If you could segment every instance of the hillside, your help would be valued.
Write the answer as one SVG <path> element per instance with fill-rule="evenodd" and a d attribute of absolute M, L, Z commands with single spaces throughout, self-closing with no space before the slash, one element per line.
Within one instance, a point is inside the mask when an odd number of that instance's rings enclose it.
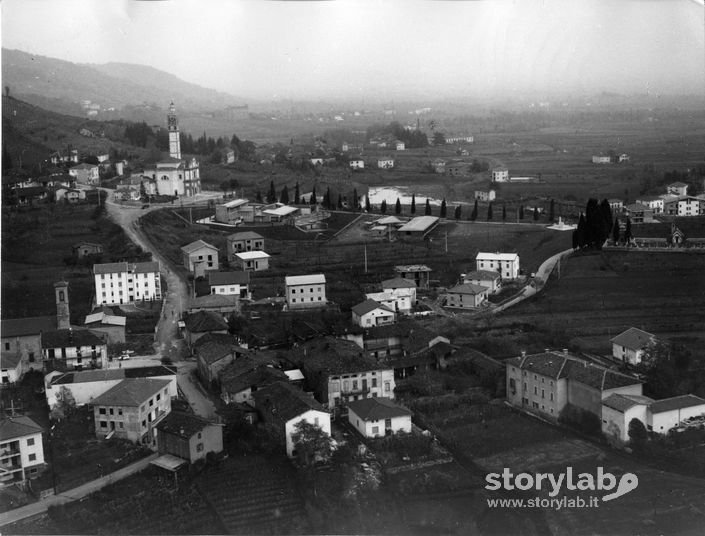
<path fill-rule="evenodd" d="M 168 73 L 149 67 L 129 64 L 115 63 L 100 65 L 83 65 L 61 60 L 2 48 L 2 72 L 3 86 L 9 87 L 10 94 L 43 107 L 53 99 L 55 106 L 61 103 L 63 112 L 80 113 L 80 103 L 87 100 L 100 105 L 103 110 L 113 108 L 119 110 L 125 107 L 157 104 L 162 109 L 173 99 L 178 101 L 181 108 L 196 112 L 216 109 L 244 103 L 242 99 L 186 82 Z"/>

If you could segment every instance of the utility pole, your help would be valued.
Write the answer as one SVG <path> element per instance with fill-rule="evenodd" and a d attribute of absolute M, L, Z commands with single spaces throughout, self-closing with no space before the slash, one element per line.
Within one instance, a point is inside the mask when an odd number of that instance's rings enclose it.
<path fill-rule="evenodd" d="M 364 245 L 364 273 L 366 273 L 368 272 L 367 255 L 366 242 Z"/>

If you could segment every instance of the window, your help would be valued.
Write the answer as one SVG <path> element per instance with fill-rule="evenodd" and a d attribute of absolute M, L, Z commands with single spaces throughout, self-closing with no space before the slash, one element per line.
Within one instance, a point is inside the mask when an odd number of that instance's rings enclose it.
<path fill-rule="evenodd" d="M 197 446 L 197 452 L 202 452 L 204 450 L 204 446 L 203 443 L 198 443 Z"/>
<path fill-rule="evenodd" d="M 5 348 L 5 350 L 10 350 L 10 344 L 9 342 L 5 342 L 4 346 Z"/>
<path fill-rule="evenodd" d="M 545 391 L 543 388 L 541 392 L 541 397 L 544 398 L 545 398 Z"/>
<path fill-rule="evenodd" d="M 372 429 L 372 434 L 375 435 L 379 435 L 379 426 L 373 426 Z"/>
<path fill-rule="evenodd" d="M 100 421 L 100 428 L 103 429 L 107 429 L 107 421 Z"/>
<path fill-rule="evenodd" d="M 149 405 L 151 408 L 154 404 L 154 399 L 150 399 L 149 401 Z"/>
<path fill-rule="evenodd" d="M 371 386 L 374 388 L 378 387 L 377 386 L 377 378 L 372 378 L 372 381 Z"/>
<path fill-rule="evenodd" d="M 554 399 L 554 394 L 552 393 L 550 393 L 550 400 L 553 401 Z"/>
<path fill-rule="evenodd" d="M 142 420 L 142 428 L 146 428 L 147 422 L 146 420 Z"/>
<path fill-rule="evenodd" d="M 112 415 L 114 415 L 114 409 L 112 408 L 109 409 L 109 414 Z"/>
<path fill-rule="evenodd" d="M 534 394 L 537 395 L 538 393 L 538 391 L 537 386 L 534 386 Z"/>
<path fill-rule="evenodd" d="M 119 423 L 118 421 L 118 426 L 120 429 L 124 429 L 124 424 L 121 420 Z"/>
<path fill-rule="evenodd" d="M 118 408 L 118 415 L 123 415 L 123 410 L 122 408 Z"/>
<path fill-rule="evenodd" d="M 27 446 L 33 446 L 35 444 L 35 440 L 34 438 L 30 438 L 28 439 L 27 440 Z"/>
<path fill-rule="evenodd" d="M 161 397 L 161 394 L 160 393 L 156 395 L 156 400 L 159 401 L 160 401 Z"/>
<path fill-rule="evenodd" d="M 106 414 L 106 408 L 102 407 L 100 408 L 99 409 L 99 414 L 104 415 Z"/>
<path fill-rule="evenodd" d="M 384 391 L 386 392 L 390 392 L 391 388 L 390 387 L 390 383 L 389 381 L 385 381 L 384 384 Z"/>
<path fill-rule="evenodd" d="M 36 461 L 36 454 L 32 453 L 31 455 L 30 453 L 28 457 L 29 461 Z"/>

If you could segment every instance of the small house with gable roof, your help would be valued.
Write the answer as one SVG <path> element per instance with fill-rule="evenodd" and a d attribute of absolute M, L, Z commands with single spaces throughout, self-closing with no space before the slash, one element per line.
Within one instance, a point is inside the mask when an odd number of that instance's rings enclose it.
<path fill-rule="evenodd" d="M 352 402 L 348 406 L 348 422 L 364 437 L 376 437 L 389 435 L 400 432 L 411 433 L 412 429 L 411 417 L 413 413 L 408 409 L 393 402 L 389 398 L 368 398 Z"/>
<path fill-rule="evenodd" d="M 219 252 L 218 248 L 199 239 L 181 248 L 183 259 L 183 263 L 189 272 L 193 274 L 196 278 L 204 276 L 207 271 L 212 270 L 217 270 L 219 266 L 218 254 Z"/>
<path fill-rule="evenodd" d="M 655 335 L 634 327 L 631 327 L 610 340 L 612 344 L 612 355 L 621 361 L 633 365 L 640 364 L 646 351 L 656 343 Z"/>

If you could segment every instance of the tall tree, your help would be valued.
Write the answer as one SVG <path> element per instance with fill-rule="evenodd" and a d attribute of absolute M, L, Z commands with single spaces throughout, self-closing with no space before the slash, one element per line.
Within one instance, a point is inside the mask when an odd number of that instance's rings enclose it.
<path fill-rule="evenodd" d="M 431 204 L 430 206 L 430 201 L 427 197 L 426 201 L 425 210 L 425 215 L 431 215 L 432 213 Z"/>
<path fill-rule="evenodd" d="M 310 199 L 310 205 L 316 205 L 317 203 L 317 197 L 315 185 L 312 190 L 311 196 Z"/>
<path fill-rule="evenodd" d="M 440 209 L 440 217 L 445 219 L 447 211 L 447 207 L 445 198 L 443 198 Z"/>
<path fill-rule="evenodd" d="M 270 181 L 270 186 L 269 191 L 266 198 L 267 202 L 268 203 L 272 203 L 276 202 L 277 197 L 273 180 Z"/>
<path fill-rule="evenodd" d="M 632 238 L 632 231 L 631 227 L 632 227 L 631 221 L 629 217 L 627 217 L 626 225 L 625 229 L 624 238 L 624 242 L 628 245 Z"/>
<path fill-rule="evenodd" d="M 602 243 L 608 238 L 613 225 L 612 214 L 611 207 L 607 199 L 603 199 L 599 206 L 599 210 L 601 221 L 601 227 L 602 225 L 601 233 Z"/>
<path fill-rule="evenodd" d="M 577 227 L 576 232 L 576 238 L 577 244 L 580 249 L 586 247 L 587 243 L 587 228 L 585 217 L 583 213 L 581 213 L 579 218 Z"/>
<path fill-rule="evenodd" d="M 371 212 L 371 205 L 369 197 L 369 195 L 365 196 L 365 209 L 367 213 Z"/>
<path fill-rule="evenodd" d="M 261 203 L 263 202 L 263 200 L 261 192 L 258 189 L 256 192 L 256 202 Z"/>
<path fill-rule="evenodd" d="M 395 208 L 395 212 L 397 215 L 401 214 L 401 206 L 400 199 L 398 198 L 396 199 Z"/>
<path fill-rule="evenodd" d="M 503 203 L 502 212 L 502 220 L 505 221 L 506 221 L 507 215 L 506 209 L 506 205 L 504 204 Z"/>
<path fill-rule="evenodd" d="M 331 202 L 331 198 L 330 187 L 328 187 L 325 194 L 323 204 L 324 208 L 329 209 L 333 208 L 332 207 Z"/>
<path fill-rule="evenodd" d="M 295 185 L 295 189 L 294 200 L 295 203 L 300 203 L 300 188 L 298 180 Z"/>
<path fill-rule="evenodd" d="M 415 194 L 412 194 L 412 198 L 410 211 L 412 215 L 414 215 L 416 211 L 416 205 L 415 198 Z"/>
<path fill-rule="evenodd" d="M 487 220 L 490 221 L 493 219 L 493 205 L 491 201 L 488 206 L 487 216 Z"/>
<path fill-rule="evenodd" d="M 287 205 L 289 204 L 289 197 L 288 188 L 285 184 L 281 191 L 280 198 L 280 203 Z"/>
<path fill-rule="evenodd" d="M 358 193 L 355 187 L 353 190 L 352 199 L 352 207 L 353 211 L 357 211 L 359 207 L 359 204 Z"/>
<path fill-rule="evenodd" d="M 473 209 L 470 216 L 470 220 L 472 221 L 476 221 L 478 214 L 478 201 L 476 198 Z"/>
<path fill-rule="evenodd" d="M 342 195 L 339 192 L 337 202 L 337 207 L 338 209 L 342 209 L 343 207 Z"/>
<path fill-rule="evenodd" d="M 519 208 L 519 219 L 522 220 L 524 219 L 524 209 L 523 205 L 520 205 Z"/>
<path fill-rule="evenodd" d="M 553 198 L 550 200 L 549 217 L 549 222 L 553 222 L 555 218 L 555 202 Z"/>
<path fill-rule="evenodd" d="M 618 215 L 615 219 L 613 226 L 612 232 L 612 236 L 614 244 L 616 245 L 619 243 L 620 231 L 619 219 Z"/>
<path fill-rule="evenodd" d="M 455 208 L 454 214 L 454 218 L 457 220 L 460 220 L 462 215 L 462 210 L 461 205 L 457 205 Z"/>
<path fill-rule="evenodd" d="M 533 214 L 533 219 L 534 221 L 538 221 L 539 219 L 539 214 L 538 207 L 534 207 Z"/>
<path fill-rule="evenodd" d="M 380 207 L 380 211 L 382 214 L 386 214 L 387 209 L 387 205 L 386 200 L 382 200 Z"/>

